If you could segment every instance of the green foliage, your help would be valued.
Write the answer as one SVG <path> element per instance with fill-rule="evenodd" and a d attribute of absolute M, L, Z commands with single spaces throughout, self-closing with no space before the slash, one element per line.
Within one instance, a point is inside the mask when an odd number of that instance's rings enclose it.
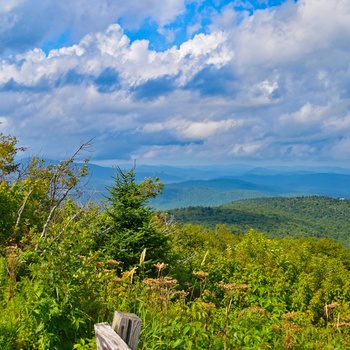
<path fill-rule="evenodd" d="M 34 157 L 31 160 L 23 169 L 18 177 L 7 177 L 13 172 L 19 170 L 20 164 L 14 164 L 14 158 L 17 152 L 24 149 L 16 147 L 17 140 L 10 136 L 4 136 L 0 133 L 0 238 L 0 249 L 10 244 L 20 244 L 20 241 L 32 230 L 41 231 L 41 238 L 44 238 L 50 225 L 55 219 L 56 212 L 59 207 L 66 199 L 71 198 L 80 194 L 79 185 L 81 178 L 87 174 L 87 170 L 86 165 L 79 167 L 73 162 L 76 156 L 89 145 L 89 143 L 81 145 L 76 153 L 72 157 L 57 164 L 50 164 L 46 165 L 44 161 Z"/>
<path fill-rule="evenodd" d="M 146 179 L 140 183 L 136 183 L 134 167 L 128 171 L 117 168 L 117 173 L 115 179 L 115 185 L 108 188 L 109 194 L 108 198 L 110 205 L 106 212 L 104 223 L 104 232 L 107 232 L 101 237 L 101 245 L 112 258 L 122 261 L 125 269 L 138 263 L 142 252 L 147 248 L 147 261 L 151 264 L 164 259 L 168 248 L 167 243 L 167 238 L 161 230 L 158 230 L 152 221 L 153 216 L 153 212 L 147 204 L 148 199 L 156 197 L 161 191 L 164 185 L 157 179 Z"/>
<path fill-rule="evenodd" d="M 115 186 L 110 187 L 109 205 L 106 209 L 95 204 L 80 205 L 74 200 L 84 169 L 78 171 L 71 160 L 47 167 L 36 159 L 24 178 L 0 183 L 1 237 L 12 245 L 3 245 L 3 253 L 0 259 L 0 349 L 96 349 L 92 325 L 99 322 L 111 322 L 115 310 L 136 313 L 143 321 L 139 349 L 350 349 L 350 252 L 339 243 L 327 238 L 269 238 L 261 232 L 250 230 L 244 234 L 232 234 L 230 225 L 215 224 L 212 229 L 189 224 L 183 226 L 175 223 L 170 215 L 154 213 L 146 202 L 161 192 L 162 186 L 157 180 L 147 179 L 139 184 L 135 182 L 134 168 L 129 171 L 118 170 Z M 299 223 L 313 217 L 316 226 L 322 222 L 328 228 L 331 216 L 347 215 L 346 202 L 312 198 L 280 203 L 276 200 L 261 203 L 260 210 L 250 208 L 258 223 L 264 216 L 267 225 L 272 222 L 286 224 L 288 216 L 295 219 L 299 215 Z M 339 222 L 333 233 L 344 225 Z M 154 274 L 146 273 L 152 266 Z M 279 215 L 282 203 L 284 215 Z M 206 215 L 213 210 L 205 208 Z M 298 204 L 303 212 L 298 214 Z"/>
<path fill-rule="evenodd" d="M 42 178 L 28 176 L 27 178 L 14 181 L 11 185 L 4 182 L 0 183 L 0 203 L 7 203 L 0 206 L 0 236 L 2 244 L 12 244 L 19 243 L 23 236 L 33 228 L 42 229 L 49 206 L 49 198 L 47 190 L 47 182 Z"/>
<path fill-rule="evenodd" d="M 173 215 L 178 222 L 195 224 L 210 228 L 214 228 L 216 224 L 226 224 L 234 233 L 241 232 L 245 232 L 251 228 L 264 233 L 270 238 L 279 237 L 290 237 L 299 238 L 303 237 L 324 238 L 330 238 L 343 244 L 345 247 L 350 248 L 350 238 L 348 234 L 350 230 L 350 224 L 348 218 L 350 214 L 350 201 L 317 196 L 310 197 L 282 198 L 266 198 L 238 201 L 228 204 L 215 207 L 191 207 L 172 210 L 168 211 L 169 215 Z"/>
<path fill-rule="evenodd" d="M 5 135 L 2 133 L 0 133 L 0 183 L 7 180 L 7 176 L 17 171 L 19 166 L 19 165 L 15 163 L 15 158 L 16 154 L 20 151 L 24 151 L 26 149 L 23 147 L 16 147 L 18 140 L 14 137 L 10 135 Z"/>
<path fill-rule="evenodd" d="M 101 262 L 101 257 L 99 253 L 92 250 L 95 244 L 90 230 L 94 227 L 98 213 L 96 208 L 91 207 L 84 210 L 75 205 L 72 201 L 67 201 L 65 207 L 61 209 L 60 214 L 63 220 L 52 225 L 45 240 L 40 240 L 39 233 L 34 233 L 32 238 L 33 246 L 27 245 L 24 250 L 17 250 L 5 256 L 9 267 L 11 261 L 16 261 L 8 279 L 15 279 L 14 291 L 9 295 L 9 287 L 3 282 L 0 287 L 7 297 L 5 309 L 15 308 L 21 316 L 19 322 L 17 343 L 27 348 L 50 349 L 71 349 L 76 339 L 92 337 L 94 322 L 99 319 L 101 310 L 103 310 L 106 297 L 104 291 L 106 280 L 116 276 L 112 270 L 107 270 L 108 266 Z"/>

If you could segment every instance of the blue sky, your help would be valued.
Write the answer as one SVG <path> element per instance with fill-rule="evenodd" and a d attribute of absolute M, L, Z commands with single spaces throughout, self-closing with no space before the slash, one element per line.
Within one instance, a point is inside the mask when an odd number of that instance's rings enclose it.
<path fill-rule="evenodd" d="M 82 0 L 53 2 L 48 0 L 7 0 L 0 7 L 0 132 L 17 136 L 22 146 L 28 146 L 30 153 L 52 158 L 60 158 L 70 154 L 83 142 L 94 138 L 92 161 L 100 164 L 115 165 L 136 160 L 140 164 L 196 165 L 222 163 L 348 165 L 350 153 L 350 8 L 344 0 L 263 0 L 249 1 L 191 0 L 97 1 L 88 3 Z"/>

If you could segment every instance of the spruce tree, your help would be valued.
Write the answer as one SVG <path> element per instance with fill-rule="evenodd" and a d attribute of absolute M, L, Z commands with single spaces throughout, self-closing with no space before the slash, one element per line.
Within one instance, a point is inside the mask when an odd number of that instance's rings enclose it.
<path fill-rule="evenodd" d="M 139 263 L 141 253 L 146 248 L 147 251 L 146 258 L 148 265 L 164 260 L 167 249 L 167 239 L 163 232 L 152 222 L 154 212 L 149 205 L 148 200 L 157 196 L 162 191 L 163 185 L 158 179 L 147 178 L 140 183 L 136 183 L 135 167 L 127 171 L 118 167 L 116 173 L 114 186 L 107 186 L 109 194 L 106 196 L 110 204 L 106 212 L 106 221 L 107 225 L 102 239 L 106 252 L 113 258 L 122 262 L 125 270 Z"/>

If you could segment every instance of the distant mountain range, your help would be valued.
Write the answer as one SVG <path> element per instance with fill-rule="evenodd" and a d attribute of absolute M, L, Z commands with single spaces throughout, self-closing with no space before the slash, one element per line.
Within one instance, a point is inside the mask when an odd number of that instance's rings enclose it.
<path fill-rule="evenodd" d="M 162 210 L 192 206 L 214 206 L 238 200 L 267 197 L 290 197 L 319 195 L 337 198 L 350 198 L 350 169 L 335 167 L 254 167 L 246 165 L 182 167 L 175 167 L 164 165 L 152 166 L 140 165 L 135 168 L 138 182 L 149 177 L 159 177 L 165 185 L 163 193 L 150 203 L 154 208 Z M 90 164 L 90 175 L 87 187 L 93 194 L 93 198 L 102 198 L 107 186 L 113 185 L 115 169 L 96 165 Z M 130 169 L 131 165 L 119 166 L 123 169 Z"/>

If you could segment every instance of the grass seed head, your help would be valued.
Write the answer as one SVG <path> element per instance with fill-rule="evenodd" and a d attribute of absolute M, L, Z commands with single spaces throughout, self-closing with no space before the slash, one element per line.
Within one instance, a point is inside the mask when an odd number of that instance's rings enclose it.
<path fill-rule="evenodd" d="M 122 264 L 122 262 L 114 260 L 115 259 L 110 259 L 105 262 L 109 265 L 113 266 L 117 266 L 121 264 Z"/>
<path fill-rule="evenodd" d="M 198 279 L 202 281 L 207 279 L 209 275 L 209 273 L 208 272 L 200 271 L 194 271 L 192 274 Z"/>

